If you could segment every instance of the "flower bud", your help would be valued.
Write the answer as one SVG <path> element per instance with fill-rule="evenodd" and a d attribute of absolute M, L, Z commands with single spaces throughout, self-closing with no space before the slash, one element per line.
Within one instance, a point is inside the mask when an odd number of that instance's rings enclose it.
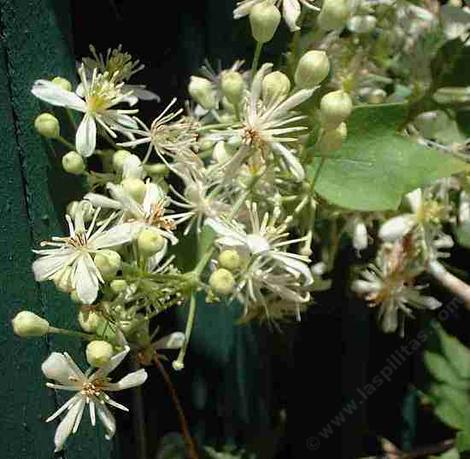
<path fill-rule="evenodd" d="M 76 290 L 74 290 L 70 293 L 70 297 L 71 301 L 78 305 L 83 304 L 84 304 L 80 298 Z"/>
<path fill-rule="evenodd" d="M 235 71 L 227 71 L 222 73 L 221 80 L 221 89 L 223 94 L 230 103 L 235 106 L 239 105 L 244 92 L 245 84 L 244 80 L 242 76 L 239 72 Z"/>
<path fill-rule="evenodd" d="M 70 266 L 66 266 L 57 272 L 53 277 L 53 281 L 57 289 L 65 293 L 69 293 L 73 290 L 72 281 L 72 269 Z"/>
<path fill-rule="evenodd" d="M 209 279 L 209 284 L 215 293 L 221 295 L 229 295 L 233 290 L 235 286 L 235 281 L 234 277 L 232 273 L 226 269 L 220 268 L 212 273 Z"/>
<path fill-rule="evenodd" d="M 149 164 L 148 163 L 144 165 L 144 169 L 149 175 L 154 176 L 160 176 L 164 177 L 168 175 L 169 171 L 168 167 L 164 164 L 163 163 Z"/>
<path fill-rule="evenodd" d="M 86 357 L 88 362 L 91 366 L 99 368 L 107 364 L 110 360 L 114 353 L 112 345 L 106 341 L 96 340 L 89 343 L 86 348 Z"/>
<path fill-rule="evenodd" d="M 291 88 L 291 84 L 289 78 L 283 73 L 279 71 L 275 71 L 265 76 L 262 82 L 262 96 L 263 100 L 266 105 L 270 105 L 271 102 L 283 99 L 289 94 Z"/>
<path fill-rule="evenodd" d="M 105 280 L 110 280 L 114 278 L 121 267 L 121 256 L 117 252 L 108 249 L 104 249 L 97 252 L 94 258 L 94 262 L 96 266 Z"/>
<path fill-rule="evenodd" d="M 86 168 L 85 161 L 81 155 L 74 151 L 70 151 L 62 157 L 62 165 L 65 171 L 71 174 L 78 175 L 82 174 Z"/>
<path fill-rule="evenodd" d="M 371 91 L 367 96 L 367 102 L 370 104 L 382 104 L 387 96 L 387 94 L 383 89 L 377 88 Z"/>
<path fill-rule="evenodd" d="M 327 77 L 330 70 L 330 62 L 325 52 L 313 50 L 304 54 L 299 61 L 295 74 L 295 82 L 298 87 L 304 89 L 312 88 L 322 82 Z"/>
<path fill-rule="evenodd" d="M 351 18 L 348 22 L 348 29 L 353 32 L 360 34 L 364 34 L 372 32 L 375 28 L 377 23 L 377 19 L 371 15 L 359 15 Z"/>
<path fill-rule="evenodd" d="M 341 89 L 337 91 L 334 91 L 327 94 L 321 99 L 320 106 L 320 113 L 322 125 L 327 131 L 335 128 L 349 117 L 352 111 L 352 101 L 349 95 Z"/>
<path fill-rule="evenodd" d="M 78 321 L 80 326 L 85 332 L 90 333 L 94 333 L 103 320 L 101 316 L 97 312 L 93 311 L 86 311 L 80 310 L 78 317 Z"/>
<path fill-rule="evenodd" d="M 44 137 L 54 139 L 60 137 L 60 125 L 58 119 L 53 115 L 49 113 L 43 113 L 35 118 L 34 125 L 37 132 Z"/>
<path fill-rule="evenodd" d="M 95 210 L 92 204 L 86 200 L 81 201 L 73 201 L 68 204 L 66 210 L 67 214 L 74 219 L 76 213 L 80 206 L 83 213 L 83 221 L 88 222 L 94 217 Z"/>
<path fill-rule="evenodd" d="M 165 242 L 164 238 L 161 235 L 156 228 L 144 228 L 140 233 L 137 239 L 137 244 L 140 252 L 143 256 L 148 257 L 155 255 L 158 252 L 164 248 Z"/>
<path fill-rule="evenodd" d="M 281 19 L 281 15 L 277 7 L 268 0 L 261 3 L 256 4 L 251 10 L 249 17 L 253 38 L 259 43 L 263 44 L 268 42 L 273 38 Z"/>
<path fill-rule="evenodd" d="M 192 76 L 188 87 L 188 91 L 192 98 L 200 105 L 206 110 L 210 110 L 216 107 L 217 103 L 214 90 L 212 83 L 208 80 L 200 77 Z"/>
<path fill-rule="evenodd" d="M 206 151 L 210 149 L 214 146 L 214 141 L 211 139 L 205 138 L 201 138 L 198 142 L 199 149 L 202 151 Z"/>
<path fill-rule="evenodd" d="M 114 170 L 117 172 L 122 172 L 125 161 L 131 156 L 130 152 L 126 150 L 117 150 L 113 155 L 112 161 Z"/>
<path fill-rule="evenodd" d="M 136 201 L 140 203 L 142 202 L 145 196 L 146 192 L 146 186 L 143 180 L 136 178 L 127 178 L 122 181 L 121 184 L 124 190 Z"/>
<path fill-rule="evenodd" d="M 110 286 L 112 291 L 116 294 L 118 294 L 125 291 L 126 290 L 128 286 L 127 282 L 123 279 L 116 279 L 112 281 L 111 280 Z"/>
<path fill-rule="evenodd" d="M 215 146 L 212 155 L 215 161 L 220 164 L 223 164 L 230 160 L 232 156 L 231 156 L 229 147 L 223 141 L 219 141 Z"/>
<path fill-rule="evenodd" d="M 235 270 L 241 266 L 241 260 L 240 256 L 236 250 L 230 249 L 229 250 L 225 250 L 221 252 L 218 258 L 219 264 L 222 268 L 225 268 L 231 271 Z"/>
<path fill-rule="evenodd" d="M 336 128 L 328 131 L 324 131 L 317 145 L 318 150 L 324 153 L 328 153 L 333 151 L 338 150 L 342 147 L 343 143 L 347 136 L 347 127 L 345 123 L 342 123 Z"/>
<path fill-rule="evenodd" d="M 56 77 L 52 79 L 52 83 L 53 83 L 62 89 L 66 91 L 71 91 L 72 89 L 72 85 L 70 81 L 62 77 L 56 76 L 58 77 Z"/>
<path fill-rule="evenodd" d="M 47 334 L 49 329 L 49 325 L 48 321 L 29 311 L 21 311 L 16 315 L 12 321 L 13 330 L 15 334 L 21 337 L 34 337 L 43 336 Z"/>
<path fill-rule="evenodd" d="M 317 19 L 319 27 L 324 30 L 329 30 L 340 29 L 344 27 L 347 21 L 349 14 L 350 10 L 349 9 L 348 0 L 324 0 L 322 8 L 319 14 Z"/>

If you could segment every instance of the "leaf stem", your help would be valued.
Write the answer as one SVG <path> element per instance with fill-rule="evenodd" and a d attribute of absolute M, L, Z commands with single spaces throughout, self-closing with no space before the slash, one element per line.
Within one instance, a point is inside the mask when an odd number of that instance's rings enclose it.
<path fill-rule="evenodd" d="M 187 350 L 191 335 L 193 329 L 197 306 L 196 297 L 195 293 L 192 293 L 190 301 L 189 310 L 185 331 L 185 337 L 184 341 L 177 358 L 173 363 L 173 368 L 178 371 L 184 369 L 184 361 L 185 355 Z"/>
<path fill-rule="evenodd" d="M 54 327 L 49 327 L 48 333 L 64 335 L 72 337 L 76 337 L 89 341 L 95 340 L 97 336 L 89 334 L 76 331 L 72 330 L 70 330 Z"/>
<path fill-rule="evenodd" d="M 59 135 L 59 136 L 54 139 L 60 142 L 69 148 L 69 149 L 74 150 L 75 150 L 75 145 L 74 145 L 70 142 L 66 140 L 66 139 Z"/>

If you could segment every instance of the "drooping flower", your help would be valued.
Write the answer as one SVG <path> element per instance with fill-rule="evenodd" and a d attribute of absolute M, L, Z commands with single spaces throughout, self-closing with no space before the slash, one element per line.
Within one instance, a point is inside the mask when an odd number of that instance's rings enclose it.
<path fill-rule="evenodd" d="M 48 387 L 60 390 L 77 392 L 65 404 L 45 421 L 49 422 L 57 418 L 60 414 L 67 412 L 57 428 L 54 440 L 56 452 L 62 450 L 66 440 L 71 434 L 76 432 L 80 424 L 86 406 L 88 406 L 91 423 L 95 427 L 97 415 L 106 430 L 106 439 L 110 440 L 116 432 L 116 423 L 113 415 L 106 405 L 109 405 L 124 411 L 129 411 L 126 407 L 113 400 L 107 393 L 127 389 L 141 385 L 146 381 L 148 375 L 144 368 L 129 374 L 115 383 L 110 382 L 108 375 L 121 363 L 128 353 L 130 349 L 127 345 L 123 351 L 113 356 L 107 364 L 90 374 L 90 370 L 84 374 L 75 363 L 69 354 L 53 352 L 42 364 L 42 371 L 47 378 L 54 381 L 54 383 L 46 383 Z"/>
<path fill-rule="evenodd" d="M 33 251 L 41 257 L 34 262 L 32 267 L 36 281 L 52 280 L 58 276 L 67 272 L 67 276 L 70 276 L 70 286 L 76 291 L 78 296 L 83 303 L 90 304 L 96 300 L 99 288 L 99 283 L 104 281 L 91 256 L 100 250 L 114 247 L 131 242 L 135 235 L 134 227 L 128 223 L 119 224 L 107 229 L 114 218 L 113 214 L 95 231 L 99 208 L 96 212 L 88 228 L 85 227 L 83 216 L 84 210 L 82 205 L 74 213 L 74 222 L 68 214 L 66 218 L 69 228 L 69 237 L 53 237 L 51 242 L 42 242 L 40 246 L 48 248 Z"/>
<path fill-rule="evenodd" d="M 76 132 L 75 145 L 78 152 L 85 157 L 92 155 L 96 147 L 97 124 L 102 127 L 107 134 L 114 138 L 118 135 L 114 131 L 121 131 L 125 128 L 137 128 L 137 123 L 130 115 L 136 113 L 137 110 L 122 109 L 114 108 L 119 104 L 127 101 L 128 94 L 122 91 L 123 83 L 117 83 L 115 76 L 106 73 L 101 74 L 94 70 L 90 80 L 87 77 L 83 64 L 78 71 L 81 82 L 80 88 L 83 93 L 83 98 L 73 92 L 65 90 L 48 80 L 36 80 L 31 91 L 38 98 L 53 105 L 69 108 L 84 113 L 82 120 Z"/>

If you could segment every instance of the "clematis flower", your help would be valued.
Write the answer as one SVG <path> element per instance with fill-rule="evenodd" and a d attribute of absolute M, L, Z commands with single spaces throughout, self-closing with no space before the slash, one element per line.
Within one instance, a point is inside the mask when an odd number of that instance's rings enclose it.
<path fill-rule="evenodd" d="M 117 135 L 114 131 L 121 131 L 125 128 L 137 128 L 137 123 L 130 115 L 136 113 L 138 110 L 120 109 L 113 108 L 119 104 L 125 102 L 129 94 L 122 91 L 123 83 L 117 83 L 115 76 L 106 73 L 100 74 L 94 69 L 91 79 L 87 79 L 85 68 L 83 64 L 78 71 L 81 82 L 80 88 L 83 93 L 83 98 L 73 92 L 65 90 L 48 80 L 38 80 L 33 84 L 32 93 L 38 98 L 53 105 L 64 107 L 84 113 L 82 120 L 76 132 L 75 144 L 78 153 L 85 157 L 91 156 L 96 148 L 96 138 L 97 124 L 114 139 Z"/>
<path fill-rule="evenodd" d="M 97 218 L 100 210 L 97 210 L 88 228 L 85 228 L 83 216 L 84 210 L 82 205 L 75 212 L 73 222 L 70 216 L 66 215 L 70 235 L 66 237 L 53 237 L 51 242 L 42 242 L 41 246 L 48 248 L 33 251 L 41 257 L 34 262 L 32 268 L 36 281 L 52 280 L 63 273 L 68 272 L 71 287 L 76 290 L 78 296 L 83 303 L 90 304 L 96 300 L 98 293 L 99 283 L 104 281 L 91 256 L 101 249 L 110 248 L 131 242 L 135 234 L 135 228 L 129 223 L 123 223 L 107 229 L 114 218 L 113 214 L 95 231 Z"/>
<path fill-rule="evenodd" d="M 297 25 L 297 21 L 301 13 L 302 6 L 311 10 L 319 11 L 321 9 L 313 5 L 313 0 L 271 0 L 276 6 L 280 6 L 282 2 L 282 12 L 284 20 L 286 24 L 292 32 L 299 30 L 301 28 Z M 234 19 L 239 19 L 250 14 L 252 7 L 267 0 L 243 0 L 238 2 L 235 10 L 234 11 Z"/>
<path fill-rule="evenodd" d="M 106 439 L 110 440 L 116 432 L 116 424 L 114 416 L 106 406 L 109 405 L 124 411 L 129 411 L 126 407 L 113 400 L 107 393 L 123 390 L 142 385 L 146 380 L 148 375 L 145 369 L 130 373 L 115 383 L 110 382 L 108 375 L 123 361 L 130 349 L 127 345 L 123 351 L 113 356 L 108 363 L 91 374 L 91 369 L 85 373 L 80 370 L 68 353 L 53 353 L 46 359 L 42 365 L 43 374 L 55 383 L 48 382 L 47 386 L 54 389 L 77 392 L 72 398 L 71 398 L 45 421 L 49 422 L 57 418 L 61 413 L 67 413 L 57 427 L 54 440 L 56 452 L 62 450 L 67 438 L 78 430 L 86 406 L 88 406 L 91 423 L 95 427 L 97 415 L 106 430 Z"/>

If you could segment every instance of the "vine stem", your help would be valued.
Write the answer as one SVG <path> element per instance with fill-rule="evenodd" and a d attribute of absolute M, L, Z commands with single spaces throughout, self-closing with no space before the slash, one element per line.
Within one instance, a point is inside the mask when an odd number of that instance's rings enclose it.
<path fill-rule="evenodd" d="M 171 396 L 174 405 L 177 411 L 180 423 L 181 431 L 187 447 L 187 453 L 189 459 L 199 459 L 199 458 L 193 439 L 192 439 L 185 414 L 175 388 L 168 373 L 159 358 L 157 354 L 155 354 L 154 359 L 155 364 L 159 370 L 167 386 Z"/>
<path fill-rule="evenodd" d="M 71 150 L 75 150 L 75 145 L 68 141 L 60 135 L 54 139 L 60 142 L 70 149 Z"/>
<path fill-rule="evenodd" d="M 253 59 L 251 70 L 251 79 L 253 80 L 257 70 L 261 54 L 263 46 L 263 43 L 257 42 Z"/>
<path fill-rule="evenodd" d="M 148 459 L 147 449 L 147 445 L 145 425 L 145 414 L 142 390 L 142 386 L 138 386 L 132 389 L 133 423 L 133 427 L 137 448 L 137 459 Z M 140 367 L 137 360 L 132 360 L 131 364 L 133 371 L 137 371 Z"/>
<path fill-rule="evenodd" d="M 184 341 L 177 358 L 173 363 L 173 368 L 178 371 L 184 369 L 184 359 L 190 339 L 194 323 L 196 312 L 196 296 L 194 292 L 191 296 L 188 317 L 186 324 Z"/>

